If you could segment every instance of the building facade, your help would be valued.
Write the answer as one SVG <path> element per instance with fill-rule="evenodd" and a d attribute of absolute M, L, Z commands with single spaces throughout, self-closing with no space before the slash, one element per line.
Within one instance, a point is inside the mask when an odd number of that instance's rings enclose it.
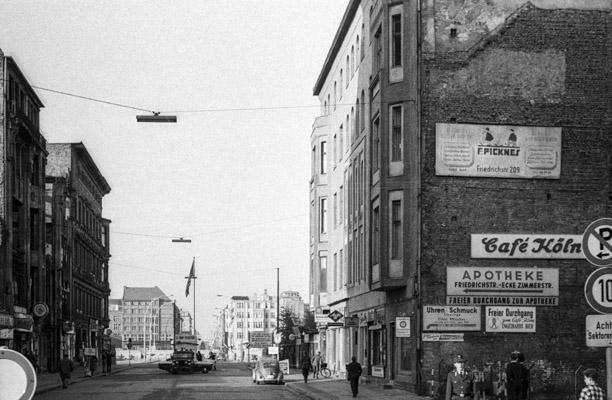
<path fill-rule="evenodd" d="M 132 350 L 141 352 L 145 358 L 152 350 L 169 350 L 173 348 L 175 335 L 182 332 L 182 317 L 183 313 L 169 297 L 165 295 L 159 287 L 124 287 L 123 298 L 112 303 L 120 303 L 122 349 L 127 349 L 127 344 L 132 343 Z"/>
<path fill-rule="evenodd" d="M 591 312 L 584 298 L 584 282 L 593 269 L 575 245 L 590 222 L 610 214 L 612 189 L 610 73 L 610 2 L 601 1 L 487 1 L 461 2 L 449 0 L 406 1 L 350 1 L 314 89 L 322 108 L 311 135 L 314 150 L 311 189 L 311 226 L 319 224 L 311 233 L 311 297 L 322 308 L 343 314 L 342 326 L 321 325 L 328 359 L 342 367 L 350 355 L 356 355 L 370 378 L 392 382 L 418 392 L 441 392 L 452 356 L 461 353 L 492 382 L 512 350 L 522 350 L 534 364 L 533 377 L 554 373 L 567 382 L 578 365 L 599 366 L 605 358 L 601 349 L 585 345 L 585 316 Z M 531 392 L 572 389 L 546 386 L 544 381 L 533 379 Z M 333 211 L 323 214 L 317 197 L 327 197 Z M 364 47 L 359 54 L 368 62 L 356 64 L 357 34 Z M 512 243 L 534 243 L 515 251 L 508 250 Z M 317 237 L 313 232 L 343 224 Z M 347 125 L 351 134 L 347 145 L 345 134 Z"/>
<path fill-rule="evenodd" d="M 105 328 L 109 328 L 108 303 L 110 292 L 108 277 L 110 253 L 109 244 L 109 226 L 111 221 L 102 216 L 102 198 L 112 190 L 82 143 L 50 143 L 46 145 L 49 153 L 46 169 L 47 229 L 47 259 L 50 269 L 56 271 L 55 282 L 56 301 L 53 307 L 57 312 L 57 320 L 56 324 L 60 341 L 58 355 L 64 352 L 78 358 L 82 357 L 85 348 L 98 348 Z"/>
<path fill-rule="evenodd" d="M 222 316 L 225 322 L 224 327 L 224 343 L 227 348 L 228 359 L 246 361 L 255 356 L 260 356 L 267 353 L 267 347 L 273 345 L 272 336 L 277 326 L 277 297 L 269 295 L 266 289 L 262 295 L 256 294 L 252 296 L 232 296 L 229 303 L 222 309 Z"/>
<path fill-rule="evenodd" d="M 43 105 L 13 58 L 4 56 L 0 49 L 0 145 L 0 288 L 0 344 L 19 351 L 29 351 L 37 354 L 41 368 L 47 369 L 50 355 L 54 352 L 53 316 L 49 316 L 49 304 L 53 295 L 45 284 L 54 272 L 46 270 L 44 254 L 44 175 L 47 153 L 45 147 L 46 141 L 39 129 L 39 112 Z"/>
<path fill-rule="evenodd" d="M 286 309 L 290 310 L 295 316 L 297 318 L 301 321 L 304 317 L 305 309 L 306 306 L 302 299 L 298 291 L 284 291 L 280 293 L 280 301 L 279 305 L 281 310 Z"/>

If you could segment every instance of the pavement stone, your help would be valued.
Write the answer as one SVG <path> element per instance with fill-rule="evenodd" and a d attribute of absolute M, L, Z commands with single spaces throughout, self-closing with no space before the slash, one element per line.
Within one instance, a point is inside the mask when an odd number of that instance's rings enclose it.
<path fill-rule="evenodd" d="M 306 397 L 312 400 L 329 400 L 348 399 L 352 397 L 349 381 L 342 379 L 310 379 L 306 384 L 302 381 L 286 382 L 286 388 L 294 394 Z M 375 383 L 360 383 L 357 398 L 389 400 L 393 399 L 414 400 L 430 400 L 430 397 L 419 396 L 408 391 L 396 388 L 386 389 Z"/>
<path fill-rule="evenodd" d="M 37 385 L 35 394 L 39 394 L 62 387 L 61 380 L 58 373 L 47 373 L 41 373 L 37 375 Z M 101 378 L 105 376 L 99 367 L 92 377 L 85 377 L 85 370 L 83 366 L 75 362 L 75 368 L 72 372 L 69 384 L 70 385 L 84 381 L 84 380 Z M 113 365 L 109 376 L 131 367 L 127 364 L 121 364 L 119 365 Z"/>

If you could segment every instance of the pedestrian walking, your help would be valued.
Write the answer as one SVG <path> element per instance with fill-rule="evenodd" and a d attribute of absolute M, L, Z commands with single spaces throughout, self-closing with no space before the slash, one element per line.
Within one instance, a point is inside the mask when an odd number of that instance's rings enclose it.
<path fill-rule="evenodd" d="M 313 376 L 313 378 L 318 379 L 319 374 L 321 369 L 322 358 L 321 353 L 319 350 L 315 355 L 312 360 Z"/>
<path fill-rule="evenodd" d="M 312 369 L 312 364 L 309 355 L 305 353 L 303 356 L 302 360 L 301 365 L 302 374 L 304 379 L 304 383 L 307 383 L 308 377 L 309 374 Z"/>
<path fill-rule="evenodd" d="M 63 358 L 59 362 L 59 372 L 60 378 L 62 382 L 62 387 L 65 389 L 68 385 L 71 378 L 71 373 L 74 369 L 74 365 L 72 361 L 69 357 L 67 353 L 64 353 Z"/>
<path fill-rule="evenodd" d="M 453 358 L 454 366 L 454 370 L 449 373 L 447 377 L 446 395 L 445 400 L 461 400 L 473 398 L 474 391 L 473 376 L 464 369 L 466 360 L 460 353 Z"/>
<path fill-rule="evenodd" d="M 579 400 L 605 400 L 605 394 L 603 390 L 598 386 L 597 381 L 599 376 L 596 370 L 591 368 L 583 370 L 584 381 L 586 386 L 582 390 L 580 395 Z"/>
<path fill-rule="evenodd" d="M 511 360 L 506 367 L 507 393 L 507 400 L 525 400 L 529 383 L 529 372 L 526 366 L 520 361 L 521 355 L 519 351 L 513 351 L 510 356 Z"/>
<path fill-rule="evenodd" d="M 361 364 L 356 361 L 356 357 L 354 355 L 352 358 L 352 362 L 347 365 L 346 366 L 347 375 L 347 379 L 350 383 L 352 393 L 353 397 L 357 397 L 358 391 L 358 386 L 360 375 L 361 377 L 362 369 Z"/>

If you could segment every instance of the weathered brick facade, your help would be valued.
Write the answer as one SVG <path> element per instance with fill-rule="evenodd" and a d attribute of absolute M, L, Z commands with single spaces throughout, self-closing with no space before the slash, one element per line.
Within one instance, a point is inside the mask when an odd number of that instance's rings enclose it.
<path fill-rule="evenodd" d="M 511 351 L 519 349 L 531 360 L 543 360 L 544 364 L 553 363 L 560 370 L 574 371 L 580 365 L 599 366 L 605 359 L 603 350 L 585 346 L 585 315 L 596 313 L 587 306 L 584 296 L 584 281 L 594 269 L 586 260 L 492 259 L 470 259 L 470 234 L 480 232 L 581 234 L 590 222 L 609 215 L 612 177 L 611 149 L 612 91 L 610 52 L 612 20 L 609 11 L 566 9 L 539 9 L 528 3 L 511 15 L 502 26 L 467 50 L 432 54 L 424 59 L 421 131 L 423 139 L 422 170 L 422 301 L 426 304 L 445 304 L 446 284 L 446 268 L 450 266 L 559 268 L 559 306 L 537 306 L 537 329 L 534 334 L 465 332 L 464 342 L 423 342 L 422 365 L 427 372 L 434 368 L 436 377 L 444 377 L 442 370 L 453 354 L 462 353 L 470 360 L 467 364 L 481 366 L 488 362 L 507 361 Z M 436 122 L 473 124 L 560 127 L 562 134 L 561 165 L 560 179 L 514 179 L 435 176 Z"/>

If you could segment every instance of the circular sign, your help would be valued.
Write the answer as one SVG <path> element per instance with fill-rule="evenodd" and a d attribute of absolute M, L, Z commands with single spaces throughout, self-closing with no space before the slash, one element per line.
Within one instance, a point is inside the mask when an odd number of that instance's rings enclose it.
<path fill-rule="evenodd" d="M 41 318 L 45 316 L 49 313 L 49 307 L 44 303 L 36 303 L 33 307 L 33 313 L 36 317 Z"/>
<path fill-rule="evenodd" d="M 612 218 L 602 218 L 590 223 L 584 232 L 582 240 L 582 250 L 587 260 L 592 264 L 596 266 L 604 267 L 612 265 Z"/>
<path fill-rule="evenodd" d="M 295 340 L 296 337 L 295 334 L 291 333 L 291 335 L 290 333 L 288 337 L 291 341 Z"/>
<path fill-rule="evenodd" d="M 401 320 L 399 323 L 399 327 L 402 329 L 406 329 L 408 326 L 408 321 L 406 320 Z"/>
<path fill-rule="evenodd" d="M 587 279 L 584 288 L 586 301 L 593 310 L 603 314 L 612 314 L 612 268 L 600 268 L 591 273 Z"/>
<path fill-rule="evenodd" d="M 37 382 L 37 377 L 34 368 L 25 356 L 18 352 L 7 349 L 0 349 L 0 398 L 8 400 L 31 400 L 36 390 Z"/>

